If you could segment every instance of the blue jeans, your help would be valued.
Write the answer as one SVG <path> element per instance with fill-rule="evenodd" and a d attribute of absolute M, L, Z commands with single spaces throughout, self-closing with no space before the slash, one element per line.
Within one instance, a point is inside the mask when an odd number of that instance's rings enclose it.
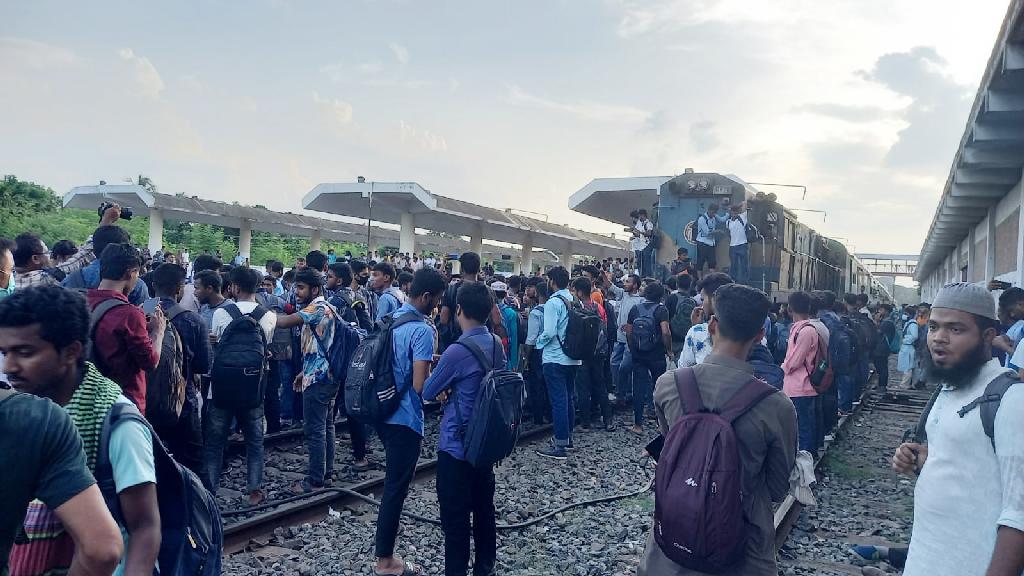
<path fill-rule="evenodd" d="M 805 450 L 815 455 L 818 445 L 816 406 L 816 396 L 793 397 L 791 399 L 797 412 L 798 422 L 798 430 L 799 450 Z"/>
<path fill-rule="evenodd" d="M 626 343 L 616 341 L 614 345 L 611 360 L 610 362 L 614 388 L 617 399 L 621 401 L 632 396 L 632 359 L 631 354 Z"/>
<path fill-rule="evenodd" d="M 836 383 L 838 395 L 838 407 L 840 411 L 848 413 L 852 411 L 852 404 L 855 398 L 856 384 L 855 375 L 851 374 L 845 374 L 836 376 Z"/>
<path fill-rule="evenodd" d="M 556 447 L 564 448 L 571 444 L 572 432 L 574 425 L 574 384 L 576 371 L 579 366 L 565 365 L 554 363 L 543 363 L 543 370 L 552 410 L 555 443 Z"/>
<path fill-rule="evenodd" d="M 729 250 L 730 258 L 730 274 L 736 283 L 745 283 L 748 281 L 749 263 L 749 244 L 745 243 L 737 246 L 730 246 Z"/>
<path fill-rule="evenodd" d="M 648 359 L 640 357 L 635 357 L 632 362 L 633 384 L 633 396 L 634 424 L 642 426 L 645 406 L 650 401 L 655 381 L 665 372 L 667 367 L 663 354 L 660 359 Z"/>
<path fill-rule="evenodd" d="M 302 394 L 304 421 L 303 428 L 309 455 L 307 482 L 314 487 L 321 487 L 334 471 L 335 451 L 335 426 L 333 422 L 333 406 L 339 385 L 330 381 L 324 381 L 310 385 Z"/>
<path fill-rule="evenodd" d="M 291 360 L 284 360 L 282 361 L 277 361 L 280 381 L 280 417 L 287 420 L 298 421 L 302 421 L 302 406 L 301 393 L 293 391 L 293 383 L 296 373 Z"/>
<path fill-rule="evenodd" d="M 223 466 L 225 448 L 233 419 L 237 419 L 242 431 L 246 445 L 247 487 L 250 492 L 261 487 L 263 478 L 264 460 L 263 438 L 264 434 L 264 410 L 263 406 L 247 410 L 226 410 L 216 407 L 211 400 L 206 406 L 204 412 L 204 440 L 203 456 L 204 483 L 211 492 L 216 493 L 218 488 Z"/>

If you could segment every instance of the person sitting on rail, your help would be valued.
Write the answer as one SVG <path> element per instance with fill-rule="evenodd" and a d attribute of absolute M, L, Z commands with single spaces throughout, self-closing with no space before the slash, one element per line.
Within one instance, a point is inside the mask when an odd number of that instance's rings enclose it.
<path fill-rule="evenodd" d="M 96 467 L 103 425 L 114 404 L 131 404 L 117 383 L 102 375 L 91 362 L 86 361 L 89 335 L 90 314 L 85 301 L 79 293 L 54 286 L 28 288 L 0 301 L 0 348 L 5 354 L 4 372 L 19 390 L 54 401 L 67 411 L 84 445 L 88 466 Z M 137 421 L 128 420 L 117 426 L 110 434 L 108 447 L 112 476 L 120 505 L 125 552 L 117 574 L 150 574 L 154 572 L 162 539 L 152 435 L 148 427 Z M 26 518 L 27 543 L 14 546 L 10 559 L 17 572 L 41 574 L 68 570 L 73 564 L 72 548 L 59 542 L 68 537 L 57 521 L 62 515 L 38 503 L 30 504 Z M 101 530 L 110 516 L 104 513 L 90 520 Z M 34 431 L 22 438 L 29 441 L 35 436 Z M 12 463 L 11 469 L 16 469 L 22 463 Z"/>
<path fill-rule="evenodd" d="M 424 430 L 424 421 L 421 394 L 431 370 L 435 345 L 436 331 L 428 320 L 446 292 L 443 275 L 432 269 L 422 269 L 415 273 L 408 300 L 391 315 L 397 319 L 410 314 L 415 320 L 393 328 L 392 337 L 394 378 L 399 390 L 405 390 L 396 412 L 375 427 L 385 449 L 385 478 L 377 520 L 375 539 L 376 574 L 397 574 L 401 575 L 422 574 L 422 568 L 395 556 L 395 547 L 402 511 L 420 454 Z"/>
<path fill-rule="evenodd" d="M 992 342 L 998 332 L 994 299 L 984 287 L 963 283 L 944 286 L 936 296 L 928 326 L 928 347 L 932 360 L 926 375 L 928 383 L 938 386 L 929 412 L 921 416 L 925 429 L 918 429 L 918 442 L 902 443 L 896 450 L 892 460 L 895 471 L 918 478 L 915 486 L 913 528 L 904 575 L 909 576 L 931 576 L 937 574 L 1018 576 L 1024 572 L 1024 445 L 1019 427 L 1024 418 L 1024 391 L 1012 370 L 1004 369 L 992 355 Z M 1004 377 L 1009 386 L 998 401 L 989 395 L 988 385 Z M 985 416 L 993 408 L 994 413 L 988 421 Z"/>
<path fill-rule="evenodd" d="M 781 501 L 789 491 L 789 477 L 795 463 L 797 440 L 797 417 L 792 403 L 780 391 L 765 397 L 732 423 L 739 446 L 744 515 L 748 521 L 745 554 L 732 569 L 723 573 L 738 576 L 777 576 L 774 521 L 772 503 Z M 754 378 L 753 368 L 746 361 L 752 347 L 764 338 L 764 322 L 770 306 L 766 294 L 746 285 L 728 284 L 715 291 L 715 313 L 709 323 L 709 330 L 716 343 L 714 353 L 692 368 L 705 408 L 719 411 Z M 654 401 L 661 433 L 666 435 L 672 426 L 684 416 L 684 407 L 676 384 L 674 370 L 659 377 L 655 388 Z M 644 553 L 637 572 L 638 576 L 681 576 L 701 573 L 688 570 L 670 560 L 657 543 L 653 528 L 649 533 Z"/>
<path fill-rule="evenodd" d="M 493 466 L 478 469 L 466 461 L 461 432 L 472 418 L 476 397 L 486 371 L 477 361 L 468 346 L 476 346 L 495 368 L 505 364 L 505 355 L 499 340 L 485 326 L 494 302 L 490 291 L 483 283 L 472 283 L 463 287 L 458 293 L 456 317 L 463 331 L 457 342 L 464 345 L 448 346 L 431 375 L 424 384 L 423 397 L 429 400 L 440 399 L 446 402 L 441 425 L 436 482 L 442 529 L 445 539 L 445 576 L 464 576 L 468 572 L 471 531 L 475 553 L 473 574 L 488 575 L 493 573 L 496 560 L 496 527 L 494 501 L 495 481 Z"/>

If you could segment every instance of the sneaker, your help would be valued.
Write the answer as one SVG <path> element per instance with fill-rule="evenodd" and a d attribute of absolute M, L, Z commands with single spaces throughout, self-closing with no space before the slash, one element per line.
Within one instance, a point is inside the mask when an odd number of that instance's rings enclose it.
<path fill-rule="evenodd" d="M 552 446 L 542 450 L 536 450 L 536 454 L 540 456 L 560 461 L 563 461 L 567 459 L 567 454 L 565 449 L 554 446 Z"/>

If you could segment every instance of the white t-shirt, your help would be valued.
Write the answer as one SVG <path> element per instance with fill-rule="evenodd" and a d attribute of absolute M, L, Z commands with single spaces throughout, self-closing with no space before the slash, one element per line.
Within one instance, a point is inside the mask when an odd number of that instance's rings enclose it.
<path fill-rule="evenodd" d="M 211 325 L 211 333 L 219 339 L 232 320 L 230 313 L 222 307 L 215 309 Z M 276 326 L 276 313 L 269 311 L 260 319 L 260 324 L 264 332 L 268 343 L 272 340 Z M 247 314 L 253 311 L 258 305 L 258 303 L 249 301 L 236 302 L 240 312 Z"/>
<path fill-rule="evenodd" d="M 1015 385 L 1004 395 L 995 420 L 995 450 L 983 430 L 979 408 L 974 409 L 961 418 L 956 412 L 982 394 L 987 384 L 1004 371 L 997 360 L 991 359 L 971 384 L 959 389 L 943 388 L 929 415 L 926 426 L 929 447 L 927 459 L 915 487 L 913 531 L 904 576 L 966 575 L 985 575 L 994 550 L 998 525 L 1024 531 L 1024 436 L 1020 432 L 1020 425 L 1024 420 L 1024 385 Z"/>
<path fill-rule="evenodd" d="M 647 246 L 649 242 L 649 238 L 643 234 L 653 232 L 653 223 L 649 220 L 637 220 L 637 221 L 633 228 L 640 234 L 637 236 L 633 236 L 630 241 L 630 248 L 635 251 L 644 250 Z"/>
<path fill-rule="evenodd" d="M 727 223 L 727 227 L 730 235 L 730 246 L 737 246 L 747 244 L 746 232 L 747 216 L 745 212 L 739 214 L 739 217 L 734 219 L 730 217 Z"/>

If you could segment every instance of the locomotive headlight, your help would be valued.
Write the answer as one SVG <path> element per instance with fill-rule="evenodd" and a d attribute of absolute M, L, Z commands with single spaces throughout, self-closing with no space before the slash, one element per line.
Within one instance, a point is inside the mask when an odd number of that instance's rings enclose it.
<path fill-rule="evenodd" d="M 699 190 L 704 191 L 708 190 L 710 186 L 710 182 L 705 178 L 701 178 L 698 182 L 698 186 Z"/>
<path fill-rule="evenodd" d="M 691 179 L 687 181 L 687 186 L 688 190 L 693 191 L 697 190 L 697 182 Z"/>

